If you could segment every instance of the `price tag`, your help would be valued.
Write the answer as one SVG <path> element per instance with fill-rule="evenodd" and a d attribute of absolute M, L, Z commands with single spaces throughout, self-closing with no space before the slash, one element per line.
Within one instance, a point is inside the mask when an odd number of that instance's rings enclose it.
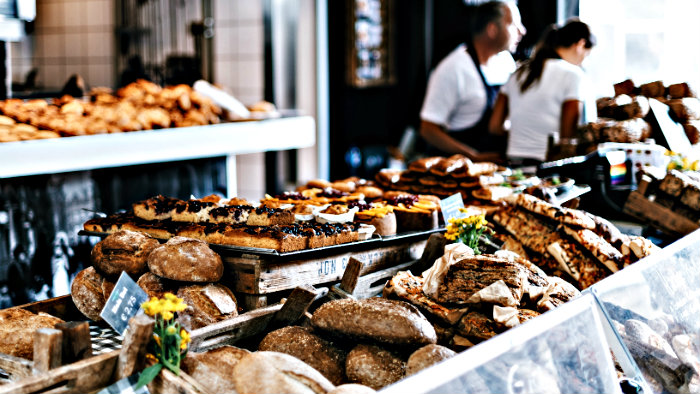
<path fill-rule="evenodd" d="M 129 319 L 134 316 L 141 310 L 140 306 L 149 299 L 147 294 L 134 282 L 128 274 L 123 271 L 100 315 L 113 329 L 123 335 L 128 325 Z"/>
<path fill-rule="evenodd" d="M 460 193 L 457 193 L 449 197 L 441 200 L 440 199 L 440 203 L 441 211 L 446 224 L 450 218 L 457 218 L 465 216 L 465 214 L 459 211 L 461 207 L 464 208 L 464 203 Z"/>

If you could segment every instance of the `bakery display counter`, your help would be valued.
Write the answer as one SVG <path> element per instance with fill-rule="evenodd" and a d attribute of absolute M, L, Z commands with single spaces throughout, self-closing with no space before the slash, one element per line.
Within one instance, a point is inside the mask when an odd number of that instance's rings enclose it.
<path fill-rule="evenodd" d="M 700 255 L 700 231 L 696 231 L 665 248 L 659 253 L 649 257 L 592 286 L 591 291 L 599 301 L 616 337 L 625 345 L 624 351 L 633 357 L 644 381 L 655 392 L 697 392 L 700 373 L 700 344 L 698 336 L 700 329 Z"/>
<path fill-rule="evenodd" d="M 385 388 L 382 393 L 513 393 L 619 393 L 620 388 L 601 323 L 594 298 L 589 294 L 580 297 L 556 309 L 473 347 L 454 357 Z"/>
<path fill-rule="evenodd" d="M 309 147 L 315 145 L 315 120 L 309 116 L 295 116 L 260 121 L 225 123 L 210 125 L 154 130 L 126 133 L 105 134 L 51 139 L 12 142 L 0 144 L 0 179 L 37 175 L 166 162 L 223 156 L 227 157 L 227 195 L 236 195 L 237 188 L 235 155 L 241 154 Z"/>

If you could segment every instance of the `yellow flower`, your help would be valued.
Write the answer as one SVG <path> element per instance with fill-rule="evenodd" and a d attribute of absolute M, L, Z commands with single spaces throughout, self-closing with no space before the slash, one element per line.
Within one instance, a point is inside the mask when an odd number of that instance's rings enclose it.
<path fill-rule="evenodd" d="M 700 162 L 698 160 L 694 160 L 690 167 L 690 170 L 694 171 L 698 171 L 698 170 L 700 167 Z"/>
<path fill-rule="evenodd" d="M 172 325 L 171 325 L 166 328 L 166 333 L 169 335 L 175 335 L 177 332 L 176 328 Z"/>
<path fill-rule="evenodd" d="M 185 330 L 181 328 L 180 334 L 181 340 L 180 349 L 182 350 L 186 349 L 188 344 L 191 340 L 189 333 Z"/>
<path fill-rule="evenodd" d="M 157 334 L 153 334 L 153 338 L 159 347 L 160 345 L 161 347 L 161 343 L 160 336 Z"/>
<path fill-rule="evenodd" d="M 158 358 L 152 354 L 151 353 L 147 353 L 146 355 L 146 359 L 151 361 L 158 362 Z"/>
<path fill-rule="evenodd" d="M 168 321 L 172 319 L 173 319 L 174 315 L 172 312 L 168 311 L 165 311 L 161 313 L 163 320 Z"/>
<path fill-rule="evenodd" d="M 175 295 L 169 292 L 167 292 L 164 294 L 164 298 L 167 300 L 174 301 L 178 299 Z"/>

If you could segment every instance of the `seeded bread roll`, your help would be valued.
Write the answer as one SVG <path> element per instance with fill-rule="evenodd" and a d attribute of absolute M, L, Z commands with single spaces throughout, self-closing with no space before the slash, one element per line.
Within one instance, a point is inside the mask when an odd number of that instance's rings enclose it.
<path fill-rule="evenodd" d="M 261 351 L 275 351 L 291 355 L 303 361 L 320 372 L 330 381 L 336 385 L 343 383 L 345 379 L 344 369 L 346 353 L 332 345 L 331 343 L 310 332 L 309 328 L 294 326 L 289 326 L 270 332 L 261 342 L 258 349 Z"/>
<path fill-rule="evenodd" d="M 88 267 L 77 274 L 71 286 L 71 295 L 74 303 L 80 312 L 93 321 L 101 321 L 100 313 L 104 307 L 107 298 L 103 289 L 103 284 L 104 278 L 92 267 Z"/>
<path fill-rule="evenodd" d="M 396 355 L 389 351 L 373 345 L 360 344 L 350 351 L 347 357 L 346 364 L 346 371 L 349 381 L 365 385 L 377 390 L 389 385 L 401 379 L 405 376 L 406 363 Z"/>
<path fill-rule="evenodd" d="M 232 374 L 236 390 L 240 394 L 275 394 L 280 393 L 297 394 L 325 394 L 336 387 L 316 370 L 297 358 L 283 353 L 264 351 L 260 351 L 243 357 L 234 368 Z"/>
<path fill-rule="evenodd" d="M 408 360 L 406 367 L 406 375 L 411 375 L 419 371 L 456 355 L 456 352 L 446 347 L 435 344 L 431 344 L 423 347 L 412 353 Z"/>
<path fill-rule="evenodd" d="M 194 239 L 176 236 L 172 238 L 166 243 L 155 248 L 150 254 L 148 260 L 148 268 L 155 274 L 161 277 L 178 281 L 197 282 L 216 282 L 223 276 L 223 264 L 219 255 L 210 249 L 206 242 Z"/>
<path fill-rule="evenodd" d="M 213 393 L 225 393 L 236 392 L 231 372 L 241 359 L 250 353 L 250 351 L 232 346 L 225 345 L 221 347 L 201 353 L 193 352 L 189 352 L 183 361 L 182 366 L 182 370 L 191 376 L 209 390 Z"/>
<path fill-rule="evenodd" d="M 132 275 L 140 275 L 147 270 L 147 259 L 152 250 L 159 246 L 159 241 L 144 233 L 127 230 L 122 230 L 111 234 L 96 244 L 91 253 L 91 260 L 94 266 L 102 273 L 107 276 L 116 277 L 124 271 Z"/>
<path fill-rule="evenodd" d="M 177 319 L 184 328 L 191 330 L 234 317 L 238 315 L 236 299 L 231 290 L 224 286 L 219 284 L 207 284 L 205 285 L 193 285 L 180 288 L 177 293 L 177 297 L 182 298 L 184 302 L 188 306 L 186 310 L 179 314 Z"/>
<path fill-rule="evenodd" d="M 10 309 L 0 310 L 0 353 L 31 360 L 33 359 L 33 339 L 35 331 L 40 328 L 54 328 L 56 324 L 64 322 L 61 319 L 44 313 L 35 314 L 29 311 L 19 308 L 8 308 Z"/>
<path fill-rule="evenodd" d="M 333 334 L 363 340 L 368 340 L 397 345 L 419 346 L 437 342 L 436 332 L 431 324 L 421 313 L 417 308 L 405 302 L 378 298 L 360 300 L 345 299 L 331 301 L 320 306 L 312 316 L 312 325 L 319 330 Z"/>

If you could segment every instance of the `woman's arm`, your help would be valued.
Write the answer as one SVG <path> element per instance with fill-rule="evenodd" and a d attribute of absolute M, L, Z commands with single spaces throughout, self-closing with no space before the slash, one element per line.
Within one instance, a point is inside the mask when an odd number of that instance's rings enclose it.
<path fill-rule="evenodd" d="M 577 137 L 577 132 L 579 121 L 583 108 L 583 103 L 578 100 L 567 100 L 562 105 L 562 109 L 560 122 L 560 139 L 569 139 Z"/>
<path fill-rule="evenodd" d="M 489 131 L 491 134 L 502 135 L 508 132 L 505 127 L 505 122 L 508 116 L 509 111 L 508 102 L 508 96 L 500 92 L 495 103 L 492 113 L 491 117 L 489 121 Z"/>
<path fill-rule="evenodd" d="M 480 152 L 473 148 L 451 137 L 440 125 L 427 121 L 421 121 L 420 134 L 427 142 L 444 152 L 452 154 L 460 153 L 466 156 L 473 161 L 497 161 L 500 157 L 497 152 Z"/>

